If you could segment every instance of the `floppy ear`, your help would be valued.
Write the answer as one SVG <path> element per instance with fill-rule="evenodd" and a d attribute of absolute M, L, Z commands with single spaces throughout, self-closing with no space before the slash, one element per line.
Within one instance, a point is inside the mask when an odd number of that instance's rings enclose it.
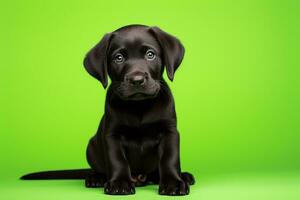
<path fill-rule="evenodd" d="M 183 59 L 185 50 L 183 46 L 179 40 L 173 36 L 165 32 L 159 28 L 157 27 L 151 27 L 150 30 L 153 33 L 160 44 L 160 45 L 163 50 L 163 55 L 164 63 L 166 67 L 168 78 L 172 81 L 174 77 L 175 72 L 181 63 Z"/>
<path fill-rule="evenodd" d="M 99 80 L 102 84 L 104 88 L 106 88 L 108 83 L 107 76 L 107 52 L 111 38 L 112 33 L 111 35 L 110 33 L 105 35 L 104 36 L 99 43 L 88 52 L 84 60 L 84 66 L 88 73 L 92 76 Z"/>

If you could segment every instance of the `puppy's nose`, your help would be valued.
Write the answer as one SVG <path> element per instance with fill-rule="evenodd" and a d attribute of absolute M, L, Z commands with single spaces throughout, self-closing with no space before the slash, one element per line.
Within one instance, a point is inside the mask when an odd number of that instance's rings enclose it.
<path fill-rule="evenodd" d="M 149 76 L 147 72 L 144 72 L 137 71 L 130 73 L 125 76 L 125 81 L 134 86 L 140 86 L 145 84 Z"/>
<path fill-rule="evenodd" d="M 144 84 L 145 82 L 145 75 L 132 75 L 134 76 L 130 76 L 129 79 L 130 84 L 134 85 L 135 86 L 139 86 Z"/>

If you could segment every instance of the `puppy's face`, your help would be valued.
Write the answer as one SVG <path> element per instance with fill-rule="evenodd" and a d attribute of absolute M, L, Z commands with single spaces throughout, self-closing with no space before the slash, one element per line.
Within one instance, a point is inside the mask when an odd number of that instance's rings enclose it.
<path fill-rule="evenodd" d="M 173 79 L 175 71 L 181 63 L 184 53 L 184 49 L 179 40 L 172 36 L 155 27 L 150 27 L 139 25 L 131 25 L 119 29 L 111 33 L 105 35 L 98 45 L 95 46 L 87 55 L 84 62 L 85 67 L 90 74 L 99 80 L 100 80 L 105 88 L 107 85 L 107 73 L 112 81 L 112 89 L 122 100 L 142 100 L 156 97 L 160 89 L 160 83 L 162 77 L 164 66 L 166 66 L 168 76 L 172 81 Z"/>
<path fill-rule="evenodd" d="M 112 81 L 113 86 L 117 88 L 115 91 L 122 99 L 135 100 L 140 100 L 155 97 L 160 89 L 159 81 L 162 79 L 162 51 L 160 45 L 152 33 L 147 29 L 139 27 L 140 28 L 123 29 L 119 30 L 114 33 L 110 42 L 110 47 L 108 51 L 108 73 Z"/>

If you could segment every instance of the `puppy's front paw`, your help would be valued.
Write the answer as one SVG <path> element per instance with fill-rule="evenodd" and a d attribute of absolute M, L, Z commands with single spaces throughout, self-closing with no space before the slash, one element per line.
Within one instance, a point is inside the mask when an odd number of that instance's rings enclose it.
<path fill-rule="evenodd" d="M 133 183 L 129 181 L 118 180 L 116 181 L 110 181 L 105 183 L 104 186 L 104 192 L 105 194 L 114 195 L 126 195 L 135 194 L 135 192 L 134 183 Z"/>
<path fill-rule="evenodd" d="M 168 183 L 160 183 L 159 188 L 159 194 L 162 195 L 178 196 L 179 195 L 188 195 L 189 193 L 189 185 L 183 181 L 181 180 L 175 180 L 177 181 L 172 181 Z"/>

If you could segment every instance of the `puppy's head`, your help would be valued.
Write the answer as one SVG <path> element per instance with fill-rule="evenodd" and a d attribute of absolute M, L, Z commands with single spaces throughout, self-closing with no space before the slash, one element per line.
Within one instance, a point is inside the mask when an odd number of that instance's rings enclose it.
<path fill-rule="evenodd" d="M 88 73 L 100 81 L 105 89 L 108 83 L 107 74 L 110 77 L 114 91 L 121 98 L 125 100 L 141 100 L 156 97 L 160 89 L 160 83 L 162 77 L 164 66 L 166 66 L 167 75 L 170 80 L 173 80 L 175 71 L 179 67 L 184 55 L 184 48 L 178 39 L 163 31 L 157 27 L 149 27 L 141 25 L 131 25 L 120 28 L 111 33 L 106 34 L 98 44 L 88 52 L 84 60 L 84 65 Z"/>

